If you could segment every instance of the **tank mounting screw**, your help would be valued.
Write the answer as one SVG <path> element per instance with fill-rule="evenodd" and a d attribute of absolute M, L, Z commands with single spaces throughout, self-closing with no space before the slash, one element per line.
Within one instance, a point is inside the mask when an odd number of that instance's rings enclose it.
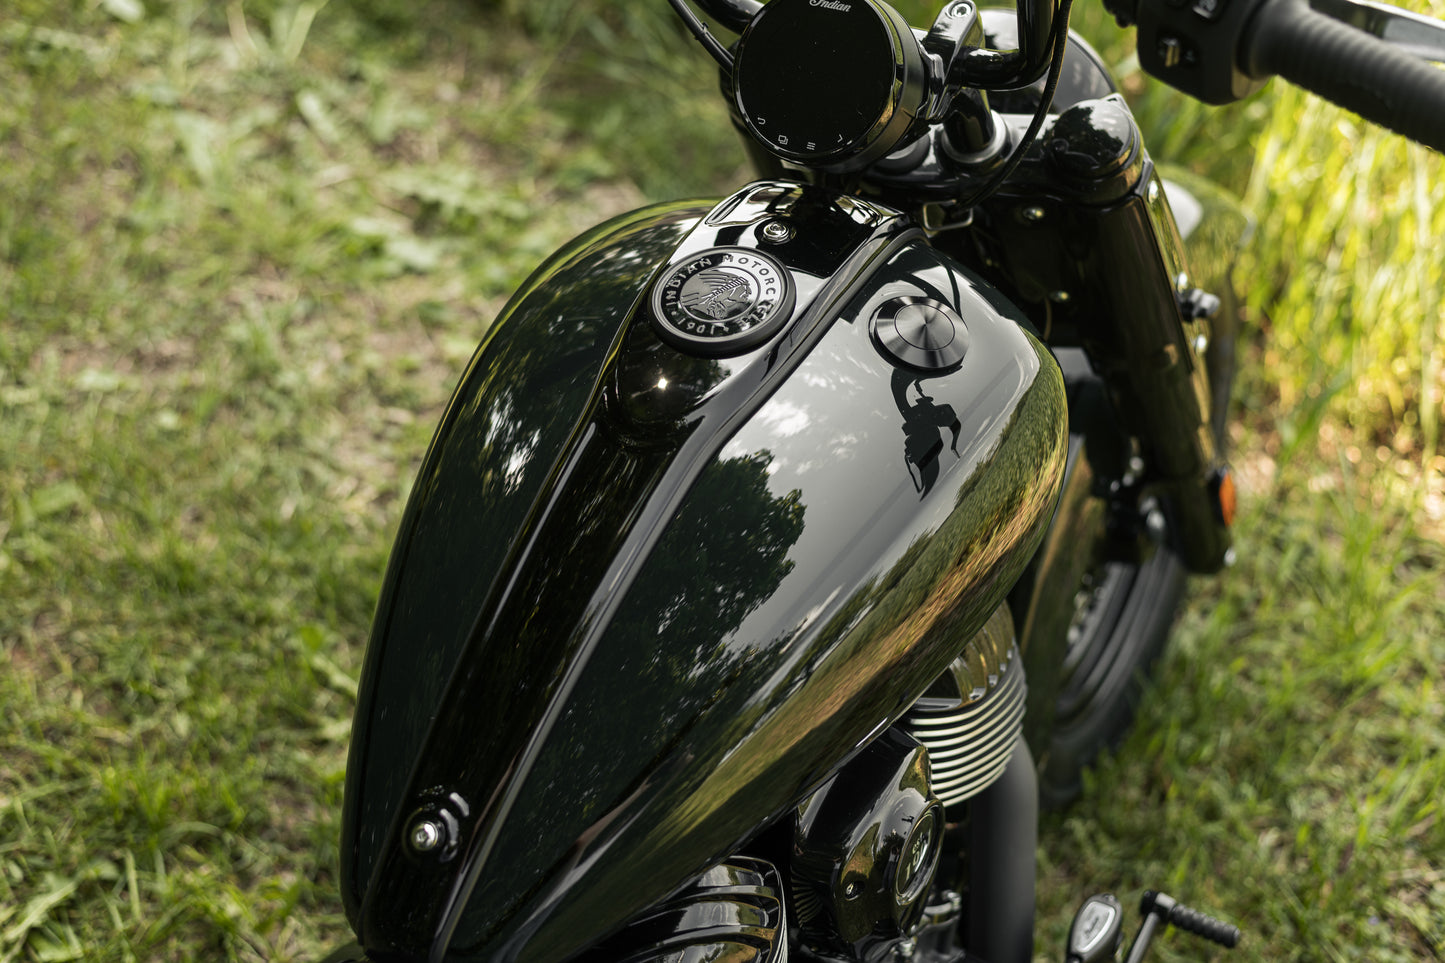
<path fill-rule="evenodd" d="M 426 818 L 418 818 L 411 827 L 408 836 L 408 842 L 413 850 L 420 853 L 427 853 L 436 849 L 443 843 L 445 836 L 445 829 L 441 824 L 434 820 Z"/>
<path fill-rule="evenodd" d="M 760 231 L 761 237 L 764 241 L 774 243 L 782 243 L 791 239 L 794 233 L 793 227 L 780 220 L 772 219 L 763 224 Z"/>
<path fill-rule="evenodd" d="M 1046 216 L 1046 211 L 1044 207 L 1036 205 L 1032 205 L 1022 209 L 1020 213 L 1024 220 L 1036 223 L 1042 221 Z"/>

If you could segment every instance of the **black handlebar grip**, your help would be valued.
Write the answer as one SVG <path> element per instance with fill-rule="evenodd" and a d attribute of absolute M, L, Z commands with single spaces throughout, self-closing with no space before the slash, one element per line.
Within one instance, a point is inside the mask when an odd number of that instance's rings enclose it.
<path fill-rule="evenodd" d="M 1182 905 L 1176 903 L 1169 911 L 1168 920 L 1173 926 L 1202 937 L 1227 948 L 1233 948 L 1240 940 L 1240 931 L 1234 926 Z"/>
<path fill-rule="evenodd" d="M 1437 151 L 1445 152 L 1445 73 L 1381 40 L 1312 9 L 1304 0 L 1264 0 L 1246 30 L 1240 56 L 1240 69 L 1258 79 L 1274 74 Z"/>

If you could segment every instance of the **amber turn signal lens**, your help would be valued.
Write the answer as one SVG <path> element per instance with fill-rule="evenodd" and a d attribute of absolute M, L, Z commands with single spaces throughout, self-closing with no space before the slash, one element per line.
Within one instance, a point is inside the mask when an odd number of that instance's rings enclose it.
<path fill-rule="evenodd" d="M 1219 518 L 1225 526 L 1232 526 L 1235 518 L 1237 507 L 1237 495 L 1232 473 L 1225 467 L 1215 472 L 1211 481 L 1211 486 Z"/>

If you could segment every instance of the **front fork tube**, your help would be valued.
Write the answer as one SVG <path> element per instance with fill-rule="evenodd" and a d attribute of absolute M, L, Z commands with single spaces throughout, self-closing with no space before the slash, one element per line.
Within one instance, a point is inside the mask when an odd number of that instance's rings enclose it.
<path fill-rule="evenodd" d="M 1217 572 L 1227 561 L 1231 538 L 1218 495 L 1224 468 L 1212 424 L 1211 387 L 1198 349 L 1207 339 L 1209 310 L 1219 302 L 1194 287 L 1187 270 L 1183 243 L 1160 180 L 1118 95 L 1073 106 L 1056 120 L 1046 146 L 1032 150 L 1009 187 L 985 202 L 980 237 L 985 262 L 999 270 L 1019 298 L 1043 317 L 1044 339 L 1053 346 L 1081 345 L 1104 381 L 1123 428 L 1141 441 L 1148 474 L 1139 480 L 1166 497 L 1171 506 L 1178 553 L 1193 572 Z M 1085 152 L 1106 145 L 1094 177 Z M 1079 151 L 1059 150 L 1064 131 Z M 1100 137 L 1086 137 L 1091 123 L 1100 124 Z"/>
<path fill-rule="evenodd" d="M 1099 218 L 1097 257 L 1104 266 L 1139 265 L 1139 270 L 1103 270 L 1099 282 L 1107 304 L 1112 306 L 1084 338 L 1085 349 L 1100 366 L 1116 408 L 1144 443 L 1152 462 L 1151 475 L 1171 506 L 1177 538 L 1175 547 L 1188 568 L 1197 573 L 1214 573 L 1226 564 L 1232 536 L 1221 508 L 1219 486 L 1224 482 L 1224 468 L 1213 425 L 1210 380 L 1194 340 L 1202 318 L 1185 317 L 1199 298 L 1184 267 L 1183 246 L 1159 181 L 1151 170 L 1125 201 Z"/>

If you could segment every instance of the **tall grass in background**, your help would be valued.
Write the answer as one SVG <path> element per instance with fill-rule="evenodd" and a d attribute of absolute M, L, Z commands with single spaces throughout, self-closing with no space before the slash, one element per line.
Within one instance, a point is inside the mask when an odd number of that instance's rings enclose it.
<path fill-rule="evenodd" d="M 459 370 L 504 299 L 548 251 L 593 222 L 651 199 L 726 192 L 748 175 L 716 91 L 716 70 L 673 21 L 664 1 L 527 0 L 8 0 L 0 27 L 0 961 L 309 960 L 344 935 L 334 876 L 341 782 L 359 659 L 392 531 L 429 432 Z M 1072 908 L 1087 890 L 1163 887 L 1241 922 L 1250 938 L 1234 959 L 1437 959 L 1445 954 L 1445 596 L 1441 237 L 1445 237 L 1441 160 L 1278 84 L 1239 106 L 1203 108 L 1139 76 L 1124 34 L 1091 1 L 1075 20 L 1117 69 L 1156 157 L 1215 178 L 1249 202 L 1260 225 L 1239 261 L 1247 318 L 1235 455 L 1245 490 L 1238 570 L 1200 584 L 1131 739 L 1093 775 L 1084 801 L 1045 826 L 1040 959 L 1054 959 Z M 933 16 L 929 4 L 900 4 L 916 24 Z M 1190 946 L 1173 941 L 1158 958 L 1190 958 Z"/>
<path fill-rule="evenodd" d="M 1130 37 L 1107 22 L 1096 6 L 1084 8 L 1078 25 L 1117 65 L 1155 156 L 1214 178 L 1241 198 L 1258 220 L 1257 234 L 1242 252 L 1239 273 L 1258 362 L 1248 369 L 1240 393 L 1246 412 L 1269 412 L 1272 453 L 1287 457 L 1315 446 L 1329 414 L 1335 423 L 1324 441 L 1358 465 L 1366 456 L 1421 491 L 1428 520 L 1437 527 L 1445 516 L 1440 499 L 1445 463 L 1438 458 L 1445 383 L 1444 259 L 1439 254 L 1445 233 L 1445 185 L 1441 157 L 1278 80 L 1245 102 L 1220 108 L 1201 105 L 1138 73 L 1129 49 Z M 1437 17 L 1445 14 L 1440 0 L 1421 0 L 1405 7 Z M 1335 446 L 1336 429 L 1347 429 L 1354 443 Z"/>

